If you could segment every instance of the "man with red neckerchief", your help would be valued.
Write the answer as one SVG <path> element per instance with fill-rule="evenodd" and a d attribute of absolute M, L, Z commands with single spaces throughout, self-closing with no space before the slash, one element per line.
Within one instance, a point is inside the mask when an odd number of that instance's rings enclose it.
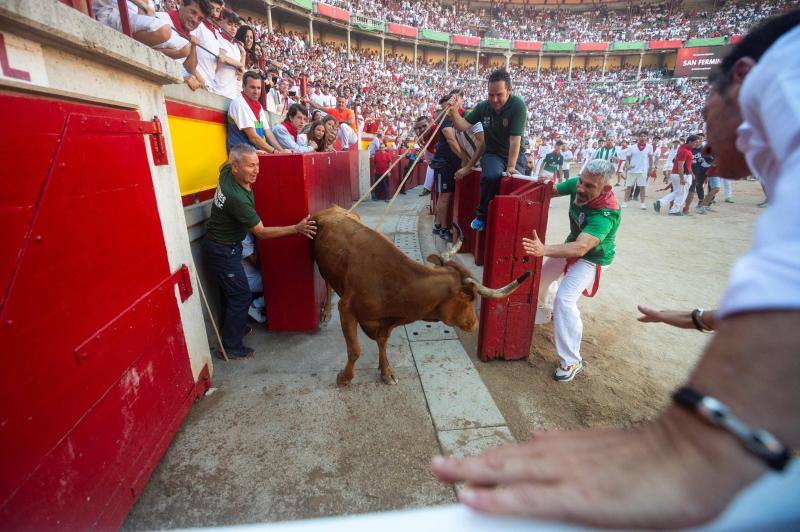
<path fill-rule="evenodd" d="M 212 13 L 201 21 L 199 25 L 189 34 L 197 40 L 197 69 L 194 76 L 211 92 L 216 92 L 215 80 L 220 54 L 219 33 L 214 23 L 219 17 L 224 6 L 224 0 L 209 0 Z"/>
<path fill-rule="evenodd" d="M 155 16 L 168 24 L 172 29 L 172 35 L 168 41 L 156 48 L 169 57 L 181 62 L 184 70 L 183 76 L 193 91 L 203 85 L 196 77 L 198 61 L 196 47 L 199 41 L 190 33 L 200 26 L 204 18 L 212 15 L 213 11 L 209 0 L 184 0 L 182 5 L 179 9 L 156 13 Z"/>
<path fill-rule="evenodd" d="M 568 180 L 555 186 L 554 196 L 570 195 L 569 217 L 571 230 L 564 244 L 544 245 L 534 230 L 533 239 L 523 238 L 523 246 L 527 254 L 539 257 L 549 257 L 542 265 L 539 294 L 540 309 L 536 316 L 545 315 L 552 309 L 555 343 L 560 364 L 555 370 L 554 379 L 561 382 L 571 381 L 583 368 L 580 349 L 583 327 L 577 303 L 582 294 L 592 298 L 598 290 L 602 268 L 610 265 L 615 255 L 615 236 L 621 220 L 620 210 L 610 182 L 615 169 L 610 161 L 599 159 L 589 161 L 579 177 Z M 550 288 L 553 282 L 558 282 L 556 292 Z"/>
<path fill-rule="evenodd" d="M 237 144 L 249 144 L 257 150 L 259 155 L 284 152 L 277 140 L 268 126 L 267 116 L 259 101 L 262 81 L 259 73 L 249 71 L 244 74 L 242 82 L 243 91 L 236 96 L 231 102 L 228 109 L 226 143 L 228 152 Z"/>

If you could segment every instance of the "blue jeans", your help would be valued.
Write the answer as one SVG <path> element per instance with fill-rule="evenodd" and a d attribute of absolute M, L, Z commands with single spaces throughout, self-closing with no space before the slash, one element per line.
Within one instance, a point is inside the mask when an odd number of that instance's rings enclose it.
<path fill-rule="evenodd" d="M 243 344 L 243 340 L 247 319 L 247 313 L 251 302 L 252 296 L 242 264 L 242 243 L 224 244 L 211 240 L 206 236 L 203 242 L 205 257 L 209 270 L 215 277 L 223 293 L 222 302 L 222 317 L 221 333 L 222 343 L 229 355 L 234 356 L 241 356 L 247 352 Z"/>
<path fill-rule="evenodd" d="M 487 153 L 482 156 L 481 161 L 480 199 L 476 214 L 477 219 L 485 222 L 488 214 L 488 206 L 490 201 L 494 198 L 498 191 L 503 172 L 505 172 L 507 167 L 507 157 L 491 153 Z M 525 174 L 526 157 L 526 153 L 520 153 L 515 169 L 520 174 Z"/>

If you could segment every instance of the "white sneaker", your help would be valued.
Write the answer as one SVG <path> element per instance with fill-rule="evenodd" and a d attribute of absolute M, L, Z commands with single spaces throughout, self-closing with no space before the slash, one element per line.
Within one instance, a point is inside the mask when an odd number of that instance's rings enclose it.
<path fill-rule="evenodd" d="M 624 202 L 619 206 L 622 208 L 627 208 L 628 206 L 628 204 Z"/>
<path fill-rule="evenodd" d="M 647 208 L 645 204 L 643 203 L 640 204 L 640 209 L 643 210 L 647 210 Z"/>
<path fill-rule="evenodd" d="M 266 318 L 261 310 L 251 305 L 248 310 L 248 316 L 254 320 L 259 323 L 266 323 Z"/>
<path fill-rule="evenodd" d="M 583 368 L 582 362 L 578 362 L 567 367 L 566 368 L 559 365 L 556 369 L 553 376 L 554 380 L 562 382 L 567 382 L 573 380 L 577 374 L 581 372 Z"/>

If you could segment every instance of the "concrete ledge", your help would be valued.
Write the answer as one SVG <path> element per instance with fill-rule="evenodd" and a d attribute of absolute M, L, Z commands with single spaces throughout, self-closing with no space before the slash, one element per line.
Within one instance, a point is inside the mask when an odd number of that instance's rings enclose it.
<path fill-rule="evenodd" d="M 205 90 L 192 91 L 185 83 L 167 85 L 163 89 L 164 95 L 167 100 L 170 100 L 206 108 L 216 110 L 227 113 L 231 100 L 223 96 L 218 95 Z"/>
<path fill-rule="evenodd" d="M 177 62 L 133 39 L 88 17 L 82 13 L 57 1 L 49 0 L 3 0 L 0 4 L 0 29 L 7 30 L 66 50 L 77 55 L 90 58 L 115 68 L 123 68 L 126 72 L 135 74 L 147 80 L 162 85 L 182 82 L 181 69 Z"/>

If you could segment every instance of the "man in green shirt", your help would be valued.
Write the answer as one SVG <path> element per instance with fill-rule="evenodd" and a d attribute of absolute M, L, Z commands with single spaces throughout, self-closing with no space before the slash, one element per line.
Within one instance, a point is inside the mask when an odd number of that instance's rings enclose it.
<path fill-rule="evenodd" d="M 615 254 L 615 236 L 620 223 L 620 210 L 611 185 L 615 167 L 605 159 L 595 159 L 589 162 L 580 176 L 558 184 L 555 188 L 555 195 L 570 195 L 570 232 L 564 244 L 543 245 L 534 231 L 533 239 L 523 238 L 523 246 L 527 254 L 539 257 L 549 257 L 543 263 L 541 272 L 539 298 L 541 308 L 536 312 L 541 321 L 549 321 L 548 313 L 552 310 L 555 342 L 560 362 L 553 379 L 564 382 L 572 380 L 583 368 L 580 348 L 583 326 L 577 303 L 582 293 L 593 298 L 599 284 L 601 269 L 611 264 Z M 550 285 L 559 280 L 554 290 Z"/>
<path fill-rule="evenodd" d="M 222 345 L 230 360 L 251 358 L 255 351 L 243 344 L 248 312 L 252 296 L 242 264 L 242 241 L 249 232 L 261 240 L 301 234 L 313 240 L 316 230 L 315 224 L 308 215 L 296 225 L 283 227 L 264 227 L 255 209 L 252 187 L 258 177 L 259 159 L 255 149 L 248 144 L 237 144 L 230 149 L 230 161 L 222 167 L 217 188 L 212 202 L 211 215 L 206 224 L 206 237 L 204 241 L 205 258 L 210 271 L 214 274 L 223 294 L 223 314 L 221 334 Z"/>
<path fill-rule="evenodd" d="M 520 152 L 527 121 L 527 108 L 522 98 L 513 94 L 510 76 L 505 69 L 499 69 L 492 72 L 488 80 L 488 99 L 479 103 L 462 117 L 457 111 L 463 106 L 460 94 L 454 95 L 450 100 L 449 115 L 457 131 L 465 132 L 481 121 L 484 130 L 485 152 L 481 159 L 480 199 L 475 218 L 471 224 L 472 230 L 481 231 L 485 229 L 489 203 L 497 193 L 503 174 L 525 173 L 526 154 Z"/>
<path fill-rule="evenodd" d="M 554 150 L 545 155 L 539 175 L 539 181 L 553 180 L 553 182 L 558 182 L 558 178 L 560 174 L 564 161 L 561 151 L 563 147 L 563 142 L 559 139 L 555 144 Z"/>

